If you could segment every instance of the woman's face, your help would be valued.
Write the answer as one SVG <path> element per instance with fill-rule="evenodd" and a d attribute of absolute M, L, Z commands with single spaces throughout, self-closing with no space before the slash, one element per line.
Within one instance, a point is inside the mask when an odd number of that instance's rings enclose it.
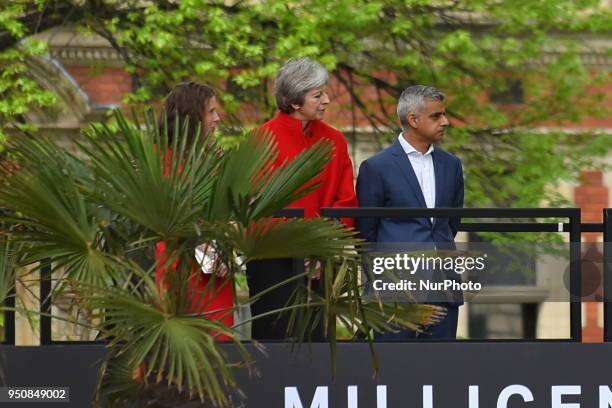
<path fill-rule="evenodd" d="M 292 115 L 296 118 L 304 121 L 315 120 L 319 120 L 323 119 L 326 108 L 330 101 L 329 97 L 326 91 L 326 86 L 321 86 L 323 87 L 314 88 L 306 92 L 304 99 L 304 103 L 301 105 L 291 105 L 295 109 Z"/>
<path fill-rule="evenodd" d="M 220 121 L 219 115 L 217 111 L 217 106 L 216 97 L 212 96 L 208 101 L 205 106 L 203 111 L 202 122 L 203 129 L 204 135 L 208 135 L 213 133 L 217 125 Z"/>

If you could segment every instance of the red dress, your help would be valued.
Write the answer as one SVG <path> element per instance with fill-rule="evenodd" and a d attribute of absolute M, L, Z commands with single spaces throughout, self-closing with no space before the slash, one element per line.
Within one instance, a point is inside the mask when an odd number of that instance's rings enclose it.
<path fill-rule="evenodd" d="M 194 256 L 194 267 L 189 282 L 189 298 L 193 313 L 207 313 L 206 318 L 219 321 L 230 328 L 234 323 L 233 314 L 233 279 L 216 277 L 214 282 L 210 282 L 212 275 L 202 273 L 201 269 L 195 260 L 195 253 Z M 168 270 L 164 267 L 166 263 L 168 254 L 165 241 L 161 241 L 156 244 L 156 251 L 155 255 L 156 261 L 156 283 L 158 287 L 167 289 L 167 285 L 164 283 Z M 172 153 L 170 151 L 167 156 L 166 167 L 169 173 Z M 220 335 L 216 338 L 221 341 L 227 341 L 231 339 L 225 335 Z M 169 269 L 176 270 L 179 261 L 175 259 Z"/>
<path fill-rule="evenodd" d="M 319 120 L 311 121 L 304 132 L 302 121 L 281 111 L 273 118 L 262 126 L 272 132 L 278 147 L 278 157 L 274 164 L 277 168 L 284 162 L 292 159 L 304 150 L 322 139 L 328 139 L 333 145 L 334 149 L 332 157 L 322 172 L 315 180 L 323 182 L 314 191 L 290 204 L 289 207 L 298 208 L 304 208 L 305 218 L 319 217 L 320 207 L 357 207 L 357 201 L 354 187 L 352 163 L 348 153 L 348 147 L 345 137 L 341 132 Z M 354 227 L 354 219 L 346 218 L 341 221 L 349 227 Z"/>

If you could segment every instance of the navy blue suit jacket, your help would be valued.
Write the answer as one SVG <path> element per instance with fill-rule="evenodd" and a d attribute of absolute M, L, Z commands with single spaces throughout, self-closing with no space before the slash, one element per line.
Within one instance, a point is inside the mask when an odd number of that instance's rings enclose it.
<path fill-rule="evenodd" d="M 363 162 L 360 167 L 356 189 L 360 207 L 400 207 L 427 208 L 423 194 L 409 159 L 398 140 L 394 144 Z M 395 252 L 407 249 L 418 250 L 436 247 L 449 249 L 454 248 L 454 241 L 460 222 L 460 218 L 435 218 L 432 224 L 430 217 L 412 219 L 370 218 L 357 218 L 357 226 L 361 237 L 374 244 L 378 250 Z M 458 158 L 436 146 L 432 153 L 435 178 L 435 207 L 463 207 L 464 195 L 464 182 L 461 162 Z M 443 303 L 450 305 L 459 305 L 463 303 L 463 295 L 460 291 L 450 293 Z M 460 278 L 453 273 L 450 277 L 456 280 Z M 402 243 L 394 248 L 393 243 Z M 407 243 L 418 244 L 406 246 Z M 439 297 L 435 302 L 439 304 Z"/>
<path fill-rule="evenodd" d="M 391 146 L 361 163 L 357 181 L 357 195 L 360 207 L 402 207 L 427 208 L 424 197 L 411 164 L 400 143 L 397 139 Z M 429 217 L 415 219 L 363 218 L 357 220 L 357 227 L 361 237 L 370 242 L 385 243 L 399 242 L 408 243 L 453 243 L 460 223 L 460 218 L 435 218 L 433 223 Z M 432 155 L 435 177 L 435 207 L 463 207 L 464 195 L 464 182 L 461 162 L 457 157 L 435 146 Z"/>

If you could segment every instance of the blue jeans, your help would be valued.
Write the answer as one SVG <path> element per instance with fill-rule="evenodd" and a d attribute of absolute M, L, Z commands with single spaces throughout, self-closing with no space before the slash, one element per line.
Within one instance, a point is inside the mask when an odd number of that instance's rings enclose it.
<path fill-rule="evenodd" d="M 456 334 L 458 319 L 458 306 L 449 305 L 445 305 L 446 309 L 446 314 L 443 319 L 439 322 L 425 327 L 422 333 L 410 330 L 399 330 L 395 332 L 375 333 L 374 337 L 376 341 L 387 342 L 398 342 L 415 339 L 424 340 L 451 340 L 456 339 Z"/>

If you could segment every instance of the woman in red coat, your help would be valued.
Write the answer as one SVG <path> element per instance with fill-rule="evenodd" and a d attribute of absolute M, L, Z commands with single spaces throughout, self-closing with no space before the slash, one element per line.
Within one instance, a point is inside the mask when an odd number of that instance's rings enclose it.
<path fill-rule="evenodd" d="M 317 179 L 320 183 L 319 187 L 307 195 L 292 203 L 289 207 L 303 208 L 305 218 L 318 217 L 321 207 L 357 207 L 353 178 L 353 169 L 346 140 L 343 134 L 322 120 L 330 100 L 326 90 L 329 77 L 327 70 L 318 63 L 308 58 L 289 61 L 280 69 L 275 81 L 275 95 L 279 112 L 262 126 L 273 134 L 278 148 L 278 157 L 275 163 L 277 167 L 296 156 L 301 152 L 322 139 L 328 140 L 334 147 L 333 156 Z M 270 287 L 291 277 L 294 273 L 293 259 L 274 259 L 250 262 L 247 268 L 247 273 L 250 295 L 253 296 Z M 252 338 L 260 340 L 286 339 L 287 318 L 274 316 L 252 320 Z M 251 304 L 251 310 L 253 317 L 285 306 L 295 287 L 291 285 L 286 285 L 266 294 Z M 313 333 L 312 340 L 322 340 L 322 333 Z M 353 219 L 341 220 L 349 227 L 353 226 Z"/>
<path fill-rule="evenodd" d="M 209 245 L 203 244 L 194 255 L 202 267 L 194 269 L 189 284 L 189 296 L 194 313 L 207 313 L 207 318 L 218 320 L 228 326 L 233 326 L 233 284 L 227 275 L 227 268 L 222 265 L 217 269 L 214 282 L 210 283 L 212 269 L 209 264 L 214 260 L 214 252 Z M 220 120 L 217 110 L 217 104 L 214 90 L 206 85 L 194 82 L 186 82 L 176 86 L 166 97 L 164 107 L 171 145 L 175 123 L 179 121 L 179 128 L 182 128 L 184 122 L 189 120 L 187 137 L 191 138 L 189 133 L 195 131 L 199 126 L 204 136 L 212 134 Z M 177 267 L 176 260 L 168 269 L 165 264 L 168 256 L 166 243 L 162 241 L 156 244 L 156 282 L 160 288 L 166 288 L 165 279 L 167 274 Z M 167 152 L 166 161 L 175 160 L 172 156 L 172 152 Z M 218 336 L 220 340 L 229 340 L 222 336 Z"/>

